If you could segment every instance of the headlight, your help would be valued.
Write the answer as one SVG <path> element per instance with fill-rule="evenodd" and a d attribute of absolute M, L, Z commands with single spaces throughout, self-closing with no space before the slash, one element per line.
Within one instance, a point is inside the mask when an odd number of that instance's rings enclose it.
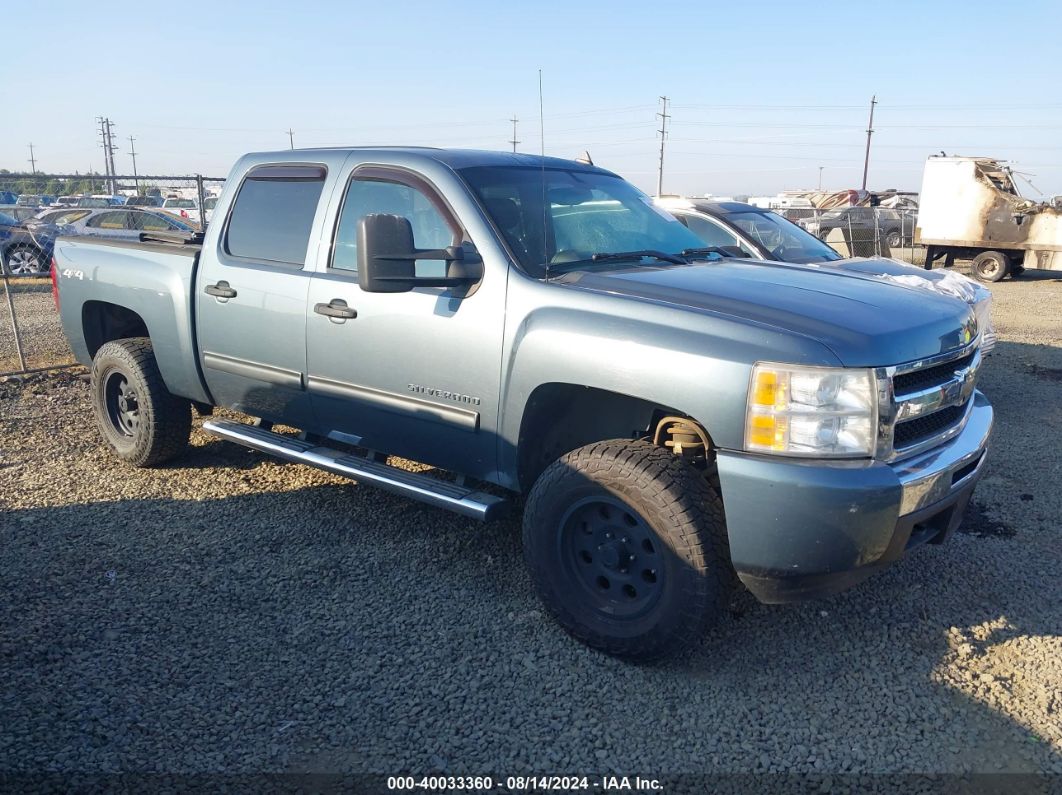
<path fill-rule="evenodd" d="M 760 362 L 753 369 L 746 411 L 745 447 L 747 451 L 809 457 L 864 457 L 873 455 L 875 450 L 877 417 L 876 383 L 873 370 L 809 367 Z"/>

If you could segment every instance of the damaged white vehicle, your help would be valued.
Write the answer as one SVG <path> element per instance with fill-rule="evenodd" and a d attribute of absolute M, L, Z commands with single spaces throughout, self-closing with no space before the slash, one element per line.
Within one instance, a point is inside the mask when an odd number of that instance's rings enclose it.
<path fill-rule="evenodd" d="M 996 336 L 991 320 L 991 292 L 965 275 L 949 270 L 926 270 L 890 257 L 844 257 L 824 242 L 797 225 L 768 210 L 739 202 L 722 202 L 674 197 L 658 197 L 653 202 L 660 208 L 668 211 L 704 241 L 706 248 L 721 256 L 786 263 L 794 266 L 838 270 L 863 274 L 868 278 L 884 280 L 914 290 L 926 290 L 956 297 L 972 305 L 983 334 L 982 353 L 987 353 L 995 346 Z"/>

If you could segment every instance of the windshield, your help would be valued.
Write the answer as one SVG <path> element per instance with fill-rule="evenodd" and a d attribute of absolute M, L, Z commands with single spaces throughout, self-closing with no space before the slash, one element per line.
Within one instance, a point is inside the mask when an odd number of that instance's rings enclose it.
<path fill-rule="evenodd" d="M 727 215 L 725 219 L 766 248 L 772 258 L 784 262 L 804 263 L 839 260 L 841 256 L 827 245 L 803 229 L 778 215 L 768 212 L 736 212 Z"/>
<path fill-rule="evenodd" d="M 544 276 L 546 266 L 589 262 L 593 256 L 620 252 L 657 251 L 672 255 L 703 246 L 701 240 L 667 212 L 653 206 L 651 199 L 632 185 L 618 177 L 599 172 L 529 167 L 472 167 L 460 170 L 504 237 L 517 260 L 533 275 Z M 642 257 L 634 256 L 631 261 L 638 262 Z"/>
<path fill-rule="evenodd" d="M 192 200 L 184 199 L 170 199 L 165 202 L 165 206 L 171 208 L 178 208 L 187 209 L 194 208 L 195 204 Z"/>

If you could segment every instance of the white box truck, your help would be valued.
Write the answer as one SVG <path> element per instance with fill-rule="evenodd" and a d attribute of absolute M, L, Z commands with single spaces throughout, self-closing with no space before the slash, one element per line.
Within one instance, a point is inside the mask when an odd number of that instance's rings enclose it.
<path fill-rule="evenodd" d="M 943 257 L 947 266 L 957 259 L 972 259 L 971 275 L 984 282 L 996 282 L 1009 274 L 1015 275 L 1027 268 L 1062 270 L 1062 210 L 1053 204 L 1036 202 L 1020 196 L 1011 172 L 1000 160 L 980 157 L 935 156 L 928 158 L 925 166 L 914 240 L 926 246 L 925 268 L 931 269 L 935 261 Z"/>

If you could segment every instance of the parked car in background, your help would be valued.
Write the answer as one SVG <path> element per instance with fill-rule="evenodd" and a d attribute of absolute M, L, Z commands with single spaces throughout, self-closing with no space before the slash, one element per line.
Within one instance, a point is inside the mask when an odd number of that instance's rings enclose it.
<path fill-rule="evenodd" d="M 62 215 L 40 224 L 36 228 L 53 229 L 57 234 L 96 237 L 127 238 L 137 239 L 142 232 L 156 232 L 189 233 L 195 231 L 192 226 L 176 218 L 170 217 L 163 213 L 133 208 L 115 208 L 106 209 L 65 211 Z"/>
<path fill-rule="evenodd" d="M 133 196 L 128 198 L 125 203 L 126 206 L 161 208 L 163 205 L 163 199 L 158 196 L 143 195 L 145 196 Z"/>
<path fill-rule="evenodd" d="M 38 208 L 50 206 L 55 200 L 55 196 L 46 195 L 22 194 L 16 199 L 15 206 L 20 207 Z"/>
<path fill-rule="evenodd" d="M 124 205 L 124 197 L 118 197 L 106 195 L 94 195 L 90 196 L 81 196 L 76 203 L 76 207 L 101 208 L 119 206 Z"/>
<path fill-rule="evenodd" d="M 0 207 L 0 212 L 13 217 L 20 222 L 24 222 L 34 218 L 42 211 L 39 207 L 17 206 Z"/>
<path fill-rule="evenodd" d="M 209 224 L 219 197 L 208 197 L 204 199 L 203 212 L 203 220 Z"/>
<path fill-rule="evenodd" d="M 44 275 L 48 273 L 53 250 L 55 235 L 49 230 L 30 230 L 13 216 L 0 212 L 0 266 L 7 275 Z"/>
<path fill-rule="evenodd" d="M 806 265 L 904 282 L 911 287 L 938 291 L 941 283 L 950 277 L 942 271 L 927 271 L 892 258 L 876 257 L 858 257 L 844 258 L 831 247 L 803 229 L 772 211 L 737 202 L 713 202 L 704 200 L 663 197 L 654 199 L 655 203 L 672 213 L 710 248 L 715 249 L 720 255 Z M 994 347 L 996 339 L 991 322 L 991 292 L 972 282 L 955 289 L 973 308 L 983 332 L 982 353 L 987 353 Z"/>
<path fill-rule="evenodd" d="M 61 196 L 56 198 L 56 199 L 52 206 L 55 207 L 71 207 L 76 206 L 81 196 Z"/>
<path fill-rule="evenodd" d="M 722 255 L 788 262 L 811 263 L 839 260 L 842 256 L 829 246 L 800 227 L 771 211 L 748 204 L 736 202 L 715 202 L 706 200 L 663 197 L 654 199 L 654 203 L 673 214 L 709 247 L 718 247 Z"/>
<path fill-rule="evenodd" d="M 197 224 L 201 222 L 201 216 L 197 201 L 192 199 L 180 198 L 175 197 L 165 199 L 161 209 Z"/>
<path fill-rule="evenodd" d="M 833 229 L 869 232 L 873 234 L 876 227 L 876 238 L 884 241 L 890 246 L 900 246 L 911 241 L 914 233 L 914 218 L 910 213 L 886 208 L 856 207 L 844 207 L 823 212 L 815 216 L 800 219 L 796 222 L 811 234 L 824 241 Z"/>
<path fill-rule="evenodd" d="M 17 201 L 18 196 L 19 195 L 11 191 L 4 190 L 0 192 L 0 206 L 7 205 L 15 205 Z"/>

